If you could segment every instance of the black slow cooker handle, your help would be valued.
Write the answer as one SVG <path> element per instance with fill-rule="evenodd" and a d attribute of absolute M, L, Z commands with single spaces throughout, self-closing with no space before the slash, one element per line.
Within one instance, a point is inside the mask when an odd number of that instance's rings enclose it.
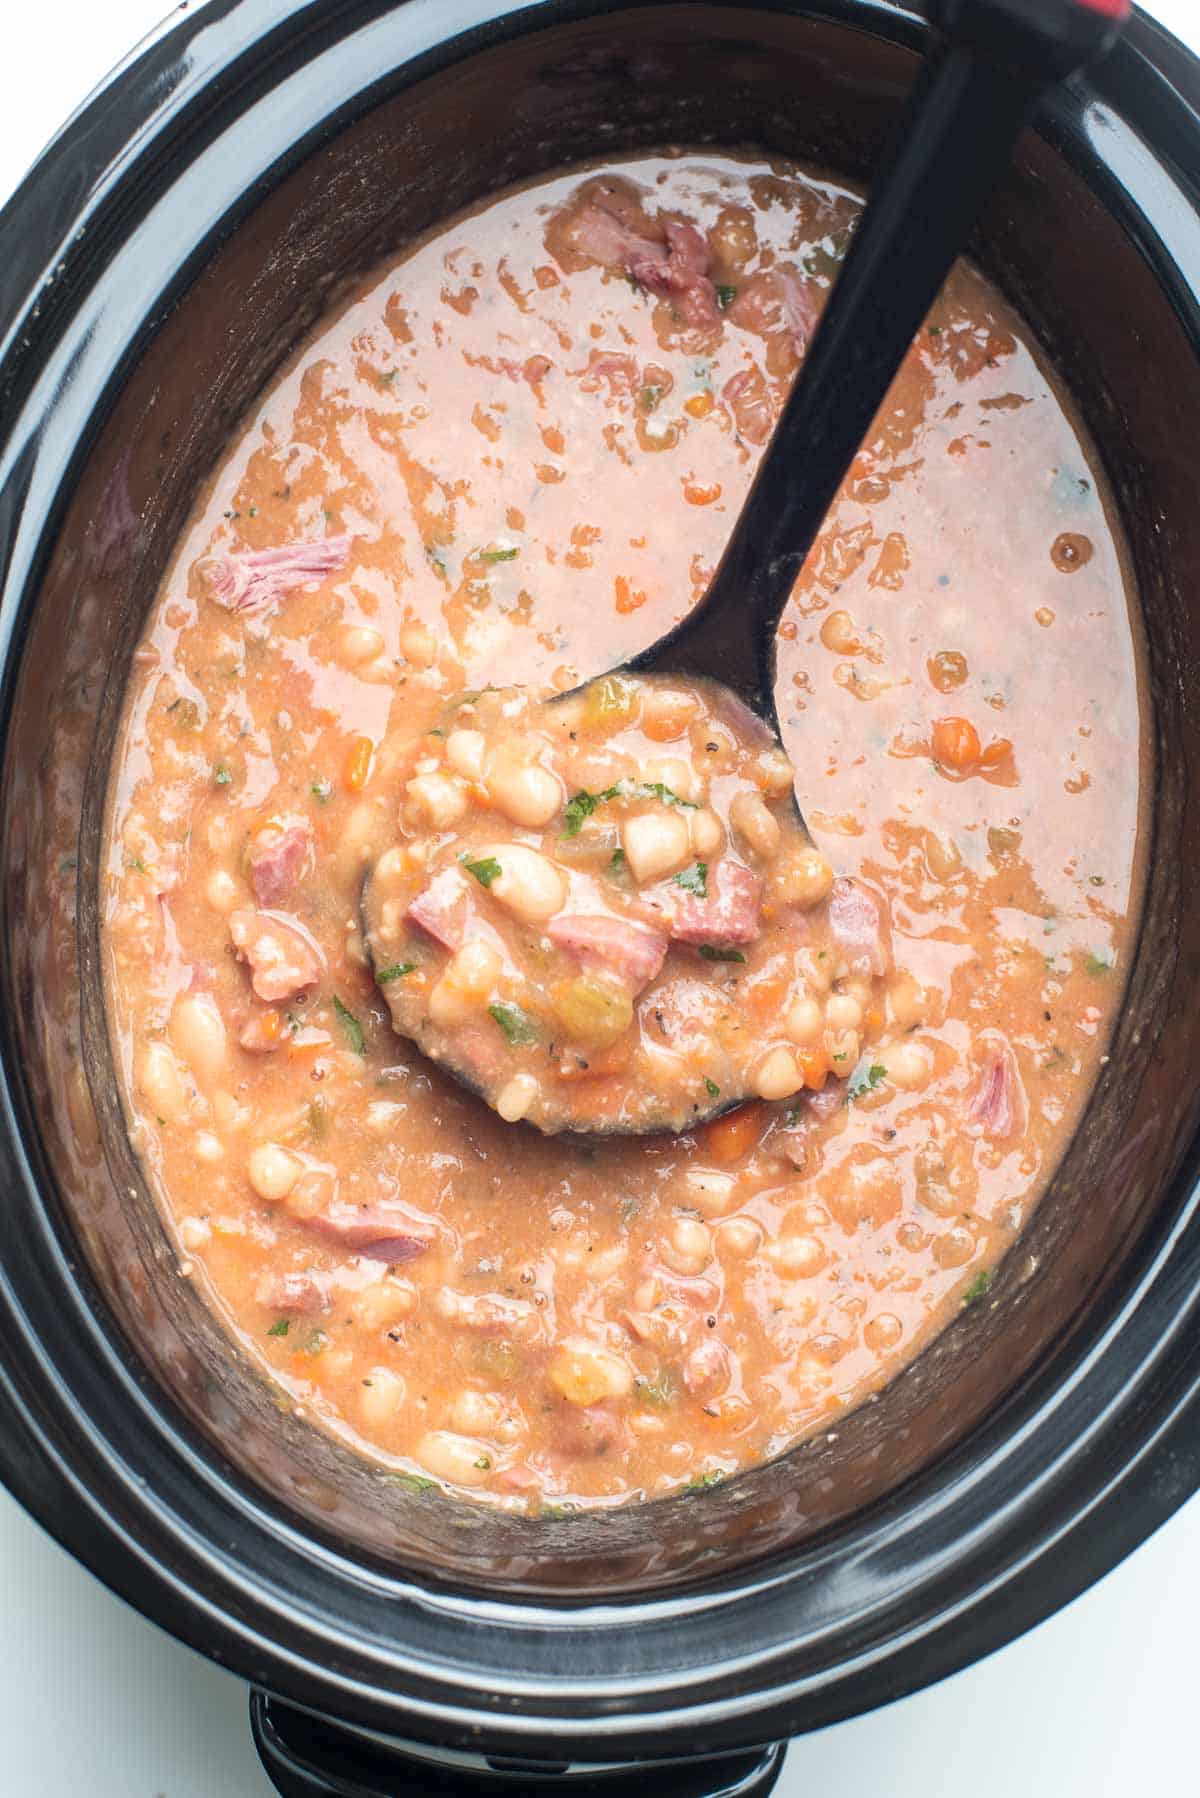
<path fill-rule="evenodd" d="M 432 1760 L 289 1705 L 254 1687 L 250 1696 L 251 1730 L 262 1764 L 281 1798 L 534 1798 L 542 1792 L 562 1798 L 645 1798 L 650 1785 L 656 1798 L 766 1798 L 776 1785 L 786 1755 L 786 1743 L 699 1760 L 641 1763 L 618 1769 L 589 1771 L 570 1768 L 570 1763 L 487 1758 L 476 1765 Z"/>

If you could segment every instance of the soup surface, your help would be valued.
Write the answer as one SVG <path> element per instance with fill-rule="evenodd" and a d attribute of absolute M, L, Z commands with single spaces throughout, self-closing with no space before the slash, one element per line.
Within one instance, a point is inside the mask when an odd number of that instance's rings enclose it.
<path fill-rule="evenodd" d="M 1137 662 L 1118 542 L 1088 449 L 1020 321 L 974 270 L 959 267 L 920 334 L 799 580 L 781 630 L 779 708 L 802 809 L 855 918 L 831 932 L 822 893 L 808 939 L 774 960 L 718 931 L 697 968 L 791 1068 L 758 1098 L 681 1134 L 630 1139 L 550 1137 L 498 1117 L 412 1048 L 393 970 L 440 951 L 392 912 L 396 959 L 381 966 L 384 891 L 366 873 L 415 850 L 452 878 L 490 884 L 438 860 L 449 842 L 436 782 L 472 781 L 469 754 L 536 735 L 539 699 L 601 674 L 659 635 L 701 595 L 842 257 L 860 202 L 842 186 L 775 162 L 703 152 L 653 156 L 515 191 L 452 223 L 362 284 L 266 392 L 199 501 L 137 650 L 111 783 L 103 900 L 111 1028 L 134 1140 L 193 1276 L 293 1404 L 417 1483 L 438 1482 L 534 1511 L 699 1489 L 788 1448 L 883 1385 L 966 1304 L 978 1303 L 1052 1173 L 1103 1055 L 1135 919 L 1139 768 Z M 486 780 L 469 794 L 477 864 L 573 845 L 611 858 L 631 815 L 683 811 L 567 772 L 541 820 L 489 816 Z M 481 982 L 496 1068 L 529 1071 L 519 1018 Z M 632 741 L 624 780 L 672 789 L 660 762 L 682 755 L 668 731 L 652 769 Z M 574 1072 L 596 1092 L 622 1078 L 602 1047 Z M 748 867 L 755 851 L 726 813 L 716 823 Z M 527 917 L 522 954 L 562 953 Z M 633 1047 L 676 1026 L 639 1011 Z M 594 993 L 576 1014 L 602 1034 Z M 506 704 L 487 688 L 535 687 Z"/>

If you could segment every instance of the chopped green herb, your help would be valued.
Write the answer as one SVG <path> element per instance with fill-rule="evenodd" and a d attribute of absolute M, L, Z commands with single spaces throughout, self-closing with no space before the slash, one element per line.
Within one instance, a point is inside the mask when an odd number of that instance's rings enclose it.
<path fill-rule="evenodd" d="M 527 1045 L 539 1040 L 540 1033 L 536 1022 L 521 1008 L 514 1004 L 498 1001 L 488 1006 L 489 1014 L 500 1027 L 511 1046 Z"/>
<path fill-rule="evenodd" d="M 446 733 L 441 727 L 434 727 L 426 734 L 440 739 L 445 737 Z"/>
<path fill-rule="evenodd" d="M 77 856 L 70 854 L 62 857 L 58 864 L 58 871 L 63 874 L 73 871 L 77 868 Z"/>
<path fill-rule="evenodd" d="M 311 794 L 322 804 L 326 803 L 331 796 L 333 790 L 331 782 L 325 779 L 320 779 L 311 783 L 310 790 Z"/>
<path fill-rule="evenodd" d="M 654 411 L 660 402 L 663 394 L 663 389 L 661 385 L 647 384 L 640 389 L 638 395 L 638 405 L 641 410 L 648 413 Z"/>
<path fill-rule="evenodd" d="M 509 546 L 502 548 L 477 551 L 477 559 L 486 564 L 494 564 L 511 561 L 518 556 L 520 549 L 516 546 Z"/>
<path fill-rule="evenodd" d="M 664 804 L 685 809 L 698 809 L 696 803 L 683 799 L 671 789 L 661 782 L 639 783 L 633 791 L 636 796 L 655 796 Z"/>
<path fill-rule="evenodd" d="M 673 883 L 678 885 L 685 891 L 703 900 L 707 898 L 707 876 L 708 866 L 706 862 L 697 861 L 679 872 L 672 877 Z"/>
<path fill-rule="evenodd" d="M 942 335 L 942 327 L 938 325 L 930 325 L 928 328 L 928 334 L 934 337 Z"/>
<path fill-rule="evenodd" d="M 710 1078 L 706 1076 L 704 1082 L 707 1093 L 714 1098 L 720 1095 L 720 1086 Z"/>
<path fill-rule="evenodd" d="M 230 784 L 233 777 L 229 768 L 224 763 L 218 763 L 214 769 L 212 778 L 215 785 L 222 786 Z"/>
<path fill-rule="evenodd" d="M 141 858 L 133 858 L 127 865 L 132 870 L 144 874 L 146 873 L 145 865 Z"/>
<path fill-rule="evenodd" d="M 433 1479 L 409 1473 L 400 1473 L 386 1476 L 396 1485 L 408 1491 L 415 1493 L 423 1493 L 440 1489 L 439 1482 Z"/>
<path fill-rule="evenodd" d="M 378 378 L 381 384 L 392 385 L 398 378 L 400 371 L 397 369 L 393 369 L 378 374 Z"/>
<path fill-rule="evenodd" d="M 885 1065 L 869 1063 L 867 1058 L 863 1057 L 852 1074 L 847 1089 L 848 1099 L 856 1099 L 866 1092 L 875 1090 L 887 1076 L 888 1071 Z"/>
<path fill-rule="evenodd" d="M 618 782 L 609 788 L 595 793 L 582 789 L 571 798 L 564 810 L 564 836 L 571 837 L 578 835 L 585 820 L 593 814 L 601 803 L 622 795 L 624 783 Z"/>
<path fill-rule="evenodd" d="M 726 310 L 731 305 L 737 294 L 737 289 L 735 285 L 717 284 L 715 290 L 718 305 L 721 310 Z"/>
<path fill-rule="evenodd" d="M 405 962 L 390 966 L 378 972 L 375 977 L 378 984 L 384 984 L 402 978 L 412 972 L 418 965 L 414 962 Z"/>
<path fill-rule="evenodd" d="M 632 783 L 622 780 L 608 788 L 594 793 L 583 789 L 574 795 L 564 810 L 564 836 L 572 837 L 578 834 L 585 820 L 593 815 L 600 804 L 616 799 L 657 798 L 661 803 L 683 809 L 697 809 L 696 803 L 683 799 L 663 783 Z"/>
<path fill-rule="evenodd" d="M 471 861 L 465 855 L 460 858 L 463 865 L 485 889 L 489 887 L 501 874 L 502 870 L 500 862 L 491 856 L 477 861 Z"/>
<path fill-rule="evenodd" d="M 980 1270 L 973 1277 L 964 1291 L 962 1298 L 962 1305 L 967 1306 L 974 1304 L 986 1294 L 992 1285 L 994 1276 L 990 1270 Z"/>
<path fill-rule="evenodd" d="M 1086 965 L 1089 973 L 1096 975 L 1111 972 L 1114 962 L 1110 952 L 1098 951 L 1089 954 Z"/>
<path fill-rule="evenodd" d="M 328 1344 L 329 1337 L 322 1329 L 314 1329 L 307 1336 L 303 1345 L 303 1352 L 310 1354 L 318 1354 L 324 1351 Z"/>
<path fill-rule="evenodd" d="M 746 959 L 744 953 L 737 949 L 709 944 L 701 944 L 699 950 L 701 957 L 707 961 L 744 964 Z"/>
<path fill-rule="evenodd" d="M 842 1052 L 835 1052 L 832 1059 L 836 1061 L 843 1061 L 848 1058 L 848 1052 L 844 1051 Z"/>
<path fill-rule="evenodd" d="M 321 1098 L 311 1100 L 307 1107 L 307 1117 L 309 1130 L 314 1137 L 320 1137 L 324 1135 L 328 1120 L 328 1110 L 325 1103 Z M 293 1029 L 298 1027 L 293 1024 Z"/>
<path fill-rule="evenodd" d="M 333 1000 L 334 1009 L 348 1044 L 355 1053 L 360 1055 L 364 1053 L 365 1041 L 362 1028 L 356 1017 L 335 993 Z"/>
<path fill-rule="evenodd" d="M 626 863 L 626 856 L 624 850 L 619 847 L 614 850 L 610 859 L 609 866 L 612 871 L 619 871 L 625 867 Z"/>
<path fill-rule="evenodd" d="M 280 1318 L 273 1323 L 266 1332 L 269 1337 L 286 1337 L 289 1331 L 290 1324 L 288 1318 Z"/>
<path fill-rule="evenodd" d="M 711 1470 L 706 1472 L 694 1474 L 688 1481 L 683 1490 L 687 1493 L 693 1493 L 710 1489 L 723 1481 L 724 1473 L 718 1470 Z"/>
<path fill-rule="evenodd" d="M 571 1506 L 542 1503 L 539 1508 L 538 1513 L 539 1518 L 555 1520 L 568 1518 L 576 1514 Z M 636 288 L 638 284 L 630 279 L 632 285 Z"/>
<path fill-rule="evenodd" d="M 490 1457 L 485 1454 L 481 1454 L 474 1462 L 473 1465 L 476 1469 L 484 1471 L 490 1470 L 491 1466 Z"/>
<path fill-rule="evenodd" d="M 675 1395 L 675 1387 L 670 1371 L 664 1367 L 654 1380 L 640 1376 L 635 1382 L 635 1395 L 641 1402 L 656 1407 L 665 1407 L 673 1402 Z"/>

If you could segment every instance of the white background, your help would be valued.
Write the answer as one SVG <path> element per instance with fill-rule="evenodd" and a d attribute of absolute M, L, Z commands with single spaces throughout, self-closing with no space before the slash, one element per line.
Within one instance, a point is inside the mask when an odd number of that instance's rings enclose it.
<path fill-rule="evenodd" d="M 991 1659 L 912 1699 L 793 1744 L 779 1798 L 1031 1798 L 1171 1798 L 1197 1792 L 1195 1600 L 1200 1586 L 1200 1505 L 1196 1500 L 1086 1597 Z M 78 1567 L 0 1491 L 0 1798 L 271 1798 L 250 1743 L 244 1686 L 143 1621 Z M 101 77 L 160 17 L 161 0 L 64 0 L 37 7 L 9 2 L 0 61 L 0 199 L 6 198 L 44 142 Z M 1150 10 L 1200 49 L 1200 0 L 1157 0 Z"/>

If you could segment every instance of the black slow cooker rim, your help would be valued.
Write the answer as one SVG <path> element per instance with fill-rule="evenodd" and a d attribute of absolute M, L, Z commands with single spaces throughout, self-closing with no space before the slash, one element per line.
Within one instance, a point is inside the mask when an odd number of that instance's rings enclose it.
<path fill-rule="evenodd" d="M 8 1020 L 0 1022 L 0 1181 L 31 1227 L 0 1250 L 0 1477 L 34 1516 L 120 1595 L 194 1647 L 288 1698 L 371 1726 L 471 1746 L 547 1741 L 585 1755 L 728 1747 L 832 1721 L 910 1691 L 990 1651 L 1077 1594 L 1158 1526 L 1200 1483 L 1200 1338 L 1191 1323 L 1200 1304 L 1200 1193 L 1194 1184 L 1197 1149 L 1112 1301 L 1106 1323 L 991 1420 L 982 1437 L 825 1544 L 716 1586 L 581 1611 L 388 1585 L 391 1607 L 441 1605 L 449 1631 L 488 1619 L 496 1640 L 490 1689 L 473 1691 L 432 1657 L 368 1655 L 341 1633 L 334 1609 L 303 1608 L 287 1590 L 265 1591 L 262 1569 L 224 1548 L 250 1516 L 301 1556 L 314 1546 L 224 1468 L 126 1351 L 44 1190 L 34 1121 Z M 9 440 L 0 446 L 0 514 L 7 574 L 0 620 L 6 729 L 22 641 L 66 471 L 37 499 L 32 475 L 62 440 L 38 380 L 54 350 L 81 320 L 130 207 L 196 129 L 212 127 L 283 47 L 320 49 L 384 6 L 215 0 L 202 15 L 167 28 L 108 79 L 58 137 L 0 216 L 0 402 Z M 1159 28 L 1140 18 L 1097 88 L 1147 140 L 1165 144 L 1175 173 L 1200 195 L 1197 62 Z M 787 1603 L 790 1589 L 834 1567 L 858 1580 L 864 1607 L 829 1659 L 815 1631 L 770 1651 L 755 1643 L 755 1618 Z M 409 22 L 427 26 L 431 56 L 599 8 L 582 4 L 526 6 L 511 13 L 484 0 L 447 10 L 409 0 Z M 590 1635 L 620 1674 L 581 1678 L 574 1662 L 553 1689 L 521 1665 L 516 1625 L 564 1639 Z M 723 1657 L 663 1680 L 653 1646 L 700 1609 L 716 1607 L 732 1624 Z M 1110 180 L 1108 199 L 1125 204 L 1200 352 L 1199 270 L 1174 271 L 1153 227 Z M 798 6 L 759 0 L 763 8 L 873 23 L 912 43 L 920 38 L 917 14 L 883 0 Z M 1063 97 L 1043 128 L 1083 158 L 1080 91 Z M 906 1627 L 879 1643 L 868 1624 L 907 1587 Z M 78 1403 L 82 1358 L 99 1358 L 108 1403 Z"/>

